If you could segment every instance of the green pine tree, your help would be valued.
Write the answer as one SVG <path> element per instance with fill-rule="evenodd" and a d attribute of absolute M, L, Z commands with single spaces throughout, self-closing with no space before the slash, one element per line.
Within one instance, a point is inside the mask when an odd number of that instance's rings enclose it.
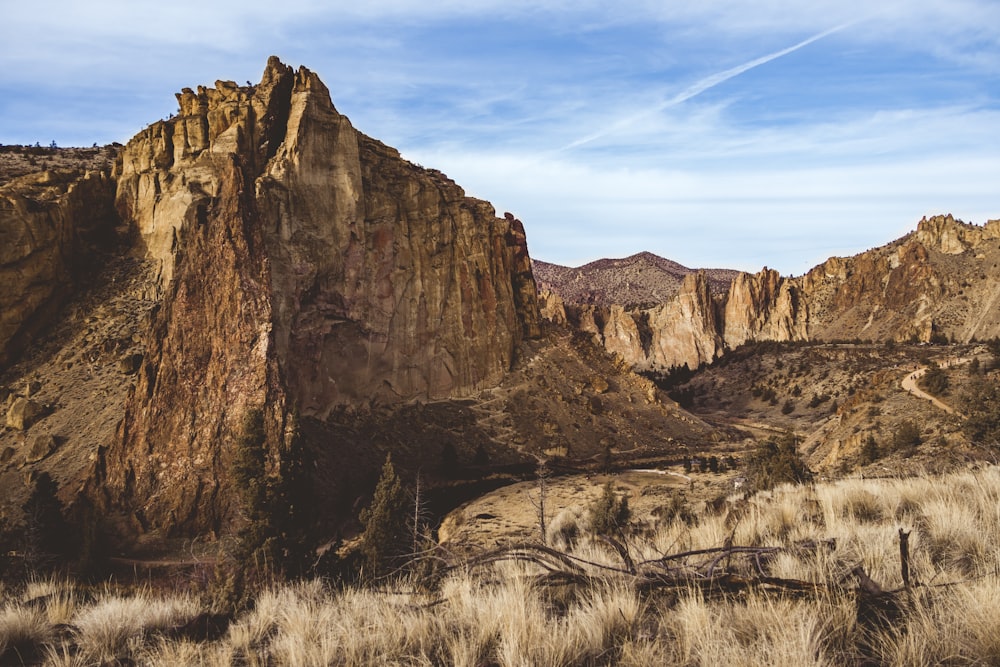
<path fill-rule="evenodd" d="M 71 548 L 70 528 L 63 514 L 63 508 L 57 496 L 57 484 L 47 472 L 41 472 L 34 478 L 30 495 L 22 507 L 25 516 L 24 549 L 28 561 L 35 570 L 49 570 L 63 563 L 68 556 Z"/>
<path fill-rule="evenodd" d="M 365 525 L 361 549 L 369 577 L 377 577 L 385 574 L 397 565 L 406 551 L 408 543 L 408 533 L 407 518 L 408 500 L 407 495 L 391 461 L 391 455 L 387 454 L 371 505 L 360 513 L 360 521 Z"/>
<path fill-rule="evenodd" d="M 758 490 L 770 489 L 781 483 L 801 483 L 811 478 L 812 473 L 798 455 L 796 438 L 789 432 L 777 441 L 771 439 L 759 444 L 753 452 L 749 454 L 747 462 L 747 476 Z"/>

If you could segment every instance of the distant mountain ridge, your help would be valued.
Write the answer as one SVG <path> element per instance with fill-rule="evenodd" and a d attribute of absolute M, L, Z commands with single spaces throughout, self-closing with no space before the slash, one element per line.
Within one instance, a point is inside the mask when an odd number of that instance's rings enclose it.
<path fill-rule="evenodd" d="M 630 307 L 664 302 L 677 295 L 685 277 L 699 271 L 648 252 L 641 252 L 621 259 L 600 259 L 578 267 L 568 267 L 537 260 L 532 261 L 534 276 L 540 290 L 546 290 L 559 294 L 565 303 L 605 306 L 616 304 Z M 724 294 L 740 271 L 726 269 L 701 269 L 705 274 L 712 294 Z"/>
<path fill-rule="evenodd" d="M 671 294 L 674 263 L 646 253 L 622 260 L 603 260 L 565 273 L 553 272 L 555 278 L 547 282 L 545 268 L 534 270 L 543 290 L 542 315 L 555 322 L 566 322 L 595 337 L 596 341 L 637 370 L 662 370 L 687 364 L 691 368 L 714 360 L 729 350 L 751 341 L 919 340 L 926 341 L 945 339 L 966 342 L 1000 336 L 1000 219 L 973 226 L 948 214 L 921 219 L 915 231 L 885 245 L 850 257 L 832 257 L 800 277 L 784 277 L 767 267 L 755 274 L 735 272 L 722 289 L 711 281 L 721 272 L 690 271 Z M 639 278 L 660 275 L 651 288 Z"/>

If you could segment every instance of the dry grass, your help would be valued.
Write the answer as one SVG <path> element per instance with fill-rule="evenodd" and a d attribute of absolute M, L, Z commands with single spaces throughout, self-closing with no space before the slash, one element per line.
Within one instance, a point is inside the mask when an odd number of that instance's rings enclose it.
<path fill-rule="evenodd" d="M 586 562 L 591 584 L 538 585 L 536 564 L 506 561 L 452 571 L 432 593 L 402 583 L 394 590 L 335 589 L 315 580 L 262 591 L 253 610 L 235 619 L 222 639 L 199 643 L 171 637 L 169 630 L 199 613 L 195 599 L 143 591 L 126 597 L 106 592 L 86 601 L 70 585 L 35 581 L 19 593 L 6 589 L 0 613 L 0 651 L 8 662 L 26 654 L 52 665 L 89 665 L 125 657 L 149 665 L 499 665 L 506 667 L 526 665 L 851 665 L 871 661 L 883 665 L 1000 664 L 1000 515 L 1000 469 L 991 468 L 939 478 L 897 480 L 848 480 L 811 487 L 782 487 L 750 499 L 738 511 L 705 517 L 693 526 L 677 520 L 629 546 L 636 562 L 686 550 L 717 547 L 730 537 L 738 544 L 793 545 L 803 540 L 836 539 L 836 549 L 779 552 L 767 565 L 770 576 L 823 584 L 814 595 L 781 595 L 752 589 L 727 596 L 707 596 L 695 589 L 638 592 L 629 576 L 602 569 L 601 565 L 621 566 L 620 556 L 605 544 L 580 535 L 571 553 Z M 912 576 L 924 584 L 896 596 L 902 612 L 890 625 L 860 623 L 852 568 L 859 564 L 886 589 L 901 587 L 897 530 L 910 530 Z M 580 517 L 568 510 L 567 524 Z"/>

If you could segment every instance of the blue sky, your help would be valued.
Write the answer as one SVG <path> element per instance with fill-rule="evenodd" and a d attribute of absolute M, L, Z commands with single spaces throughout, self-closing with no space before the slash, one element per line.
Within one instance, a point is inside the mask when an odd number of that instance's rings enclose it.
<path fill-rule="evenodd" d="M 360 130 L 400 149 L 412 161 L 443 170 L 467 191 L 524 220 L 532 257 L 569 265 L 648 250 L 693 267 L 776 268 L 785 274 L 801 273 L 831 255 L 849 255 L 889 241 L 914 228 L 921 216 L 947 212 L 976 224 L 1000 216 L 1000 36 L 1000 4 L 992 0 L 811 0 L 704 0 L 698 3 L 438 0 L 431 8 L 412 0 L 242 2 L 174 0 L 167 3 L 50 1 L 40 5 L 4 0 L 0 30 L 0 142 L 81 145 L 127 140 L 145 125 L 176 110 L 173 92 L 222 79 L 258 82 L 269 54 L 320 73 L 337 107 Z"/>

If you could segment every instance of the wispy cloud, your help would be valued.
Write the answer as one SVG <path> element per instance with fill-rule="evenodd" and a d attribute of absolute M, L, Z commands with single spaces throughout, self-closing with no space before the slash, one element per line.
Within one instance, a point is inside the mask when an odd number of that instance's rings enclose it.
<path fill-rule="evenodd" d="M 793 53 L 828 36 L 843 30 L 853 24 L 842 24 L 814 35 L 791 46 L 757 58 L 703 78 L 679 92 L 656 105 L 613 123 L 608 127 L 575 140 L 564 146 L 559 150 L 570 150 L 615 133 L 633 124 L 642 118 L 685 102 L 748 71 Z"/>

